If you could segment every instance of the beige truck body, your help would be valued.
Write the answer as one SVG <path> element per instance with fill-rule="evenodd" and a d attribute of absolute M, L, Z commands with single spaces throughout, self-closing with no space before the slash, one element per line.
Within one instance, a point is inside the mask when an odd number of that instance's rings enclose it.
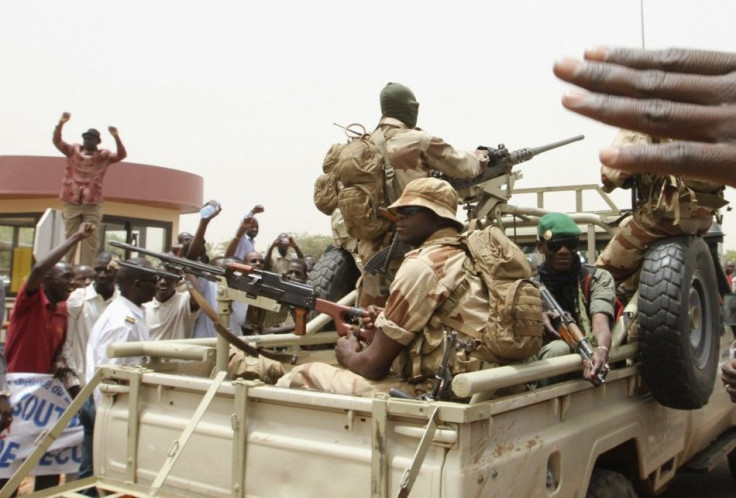
<path fill-rule="evenodd" d="M 471 404 L 406 400 L 384 397 L 373 399 L 278 388 L 248 381 L 222 381 L 182 373 L 179 368 L 205 370 L 213 365 L 211 361 L 153 362 L 157 371 L 138 368 L 105 368 L 104 399 L 97 412 L 94 449 L 95 475 L 105 486 L 138 495 L 181 496 L 349 496 L 353 497 L 398 496 L 403 482 L 415 478 L 410 495 L 426 497 L 563 497 L 584 496 L 594 467 L 602 465 L 623 471 L 629 469 L 652 490 L 661 490 L 684 464 L 736 423 L 736 409 L 719 385 L 704 408 L 687 412 L 660 406 L 641 384 L 635 344 L 619 348 L 613 359 L 617 365 L 610 373 L 604 386 L 596 388 L 582 380 L 573 380 L 538 389 L 503 395 L 492 392 L 556 374 L 580 369 L 580 359 L 574 355 L 513 367 L 504 367 L 455 377 L 453 385 L 458 391 L 474 394 Z M 210 359 L 215 346 L 200 342 L 196 347 L 171 343 L 170 348 L 194 348 Z M 729 328 L 721 342 L 724 362 L 732 339 Z M 333 352 L 305 352 L 328 362 Z M 287 338 L 274 338 L 272 342 L 287 343 Z M 128 355 L 135 352 L 136 345 L 128 345 Z"/>

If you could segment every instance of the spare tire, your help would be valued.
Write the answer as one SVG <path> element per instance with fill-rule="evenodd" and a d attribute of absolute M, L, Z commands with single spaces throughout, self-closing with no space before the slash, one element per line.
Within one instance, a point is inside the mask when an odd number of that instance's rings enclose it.
<path fill-rule="evenodd" d="M 713 261 L 706 243 L 700 237 L 681 236 L 656 241 L 645 254 L 641 272 L 638 312 L 641 369 L 642 377 L 657 401 L 664 406 L 679 409 L 697 409 L 706 404 L 713 390 L 718 361 L 720 326 L 716 276 Z"/>
<path fill-rule="evenodd" d="M 360 276 L 360 272 L 351 253 L 343 249 L 334 247 L 330 245 L 314 266 L 309 275 L 308 283 L 314 287 L 317 297 L 333 301 L 337 301 L 353 290 Z M 314 318 L 318 313 L 313 312 L 308 319 Z"/>

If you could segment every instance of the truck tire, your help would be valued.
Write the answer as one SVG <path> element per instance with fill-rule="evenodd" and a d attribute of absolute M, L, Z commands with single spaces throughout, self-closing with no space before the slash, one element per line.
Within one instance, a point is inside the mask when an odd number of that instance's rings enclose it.
<path fill-rule="evenodd" d="M 681 236 L 656 241 L 645 254 L 641 272 L 638 307 L 640 353 L 642 377 L 659 403 L 670 408 L 689 410 L 704 406 L 713 390 L 718 360 L 719 332 L 719 314 L 716 276 L 712 258 L 705 242 L 700 237 Z"/>
<path fill-rule="evenodd" d="M 337 301 L 353 290 L 354 290 L 360 273 L 351 253 L 343 249 L 334 247 L 330 245 L 316 263 L 309 275 L 308 283 L 314 287 L 317 297 L 333 301 Z M 313 312 L 308 319 L 314 318 L 318 313 Z"/>
<path fill-rule="evenodd" d="M 623 475 L 617 472 L 601 468 L 595 468 L 592 473 L 589 486 L 586 494 L 586 498 L 637 498 L 637 494 L 631 481 Z"/>

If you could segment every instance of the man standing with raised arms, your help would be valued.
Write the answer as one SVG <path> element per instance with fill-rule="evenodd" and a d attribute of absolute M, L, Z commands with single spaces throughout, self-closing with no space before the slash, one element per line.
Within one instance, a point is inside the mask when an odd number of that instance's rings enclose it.
<path fill-rule="evenodd" d="M 101 140 L 99 131 L 92 128 L 82 134 L 83 144 L 68 144 L 62 140 L 62 127 L 71 117 L 70 113 L 64 111 L 53 133 L 53 142 L 57 149 L 67 157 L 67 164 L 62 184 L 60 198 L 63 202 L 63 212 L 66 228 L 66 238 L 72 237 L 82 222 L 88 222 L 99 227 L 103 213 L 103 204 L 102 187 L 104 176 L 109 165 L 124 160 L 128 155 L 121 141 L 116 127 L 109 125 L 108 130 L 115 140 L 117 152 L 113 154 L 109 149 L 98 149 Z M 94 262 L 98 251 L 98 237 L 89 237 L 82 242 L 79 263 L 91 266 Z M 76 249 L 76 244 L 66 255 L 65 260 L 72 262 Z"/>

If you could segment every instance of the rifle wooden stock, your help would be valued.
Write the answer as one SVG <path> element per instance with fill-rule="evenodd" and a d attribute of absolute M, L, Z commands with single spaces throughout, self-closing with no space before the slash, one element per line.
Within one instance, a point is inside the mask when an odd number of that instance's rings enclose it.
<path fill-rule="evenodd" d="M 351 330 L 351 326 L 347 319 L 349 317 L 368 317 L 368 312 L 359 308 L 347 306 L 319 298 L 317 298 L 315 304 L 314 309 L 319 312 L 330 316 L 333 320 L 337 331 L 340 336 L 345 336 L 349 334 Z M 295 330 L 295 334 L 300 335 L 300 333 Z M 305 333 L 302 330 L 301 334 Z"/>
<path fill-rule="evenodd" d="M 577 325 L 574 319 L 570 313 L 563 310 L 554 297 L 544 284 L 539 284 L 540 294 L 545 308 L 558 314 L 560 319 L 560 325 L 557 330 L 561 338 L 567 343 L 571 350 L 580 355 L 583 359 L 589 361 L 592 365 L 592 359 L 593 351 L 585 338 L 585 336 Z M 604 375 L 599 371 L 596 376 L 597 381 L 601 384 L 605 383 Z"/>

